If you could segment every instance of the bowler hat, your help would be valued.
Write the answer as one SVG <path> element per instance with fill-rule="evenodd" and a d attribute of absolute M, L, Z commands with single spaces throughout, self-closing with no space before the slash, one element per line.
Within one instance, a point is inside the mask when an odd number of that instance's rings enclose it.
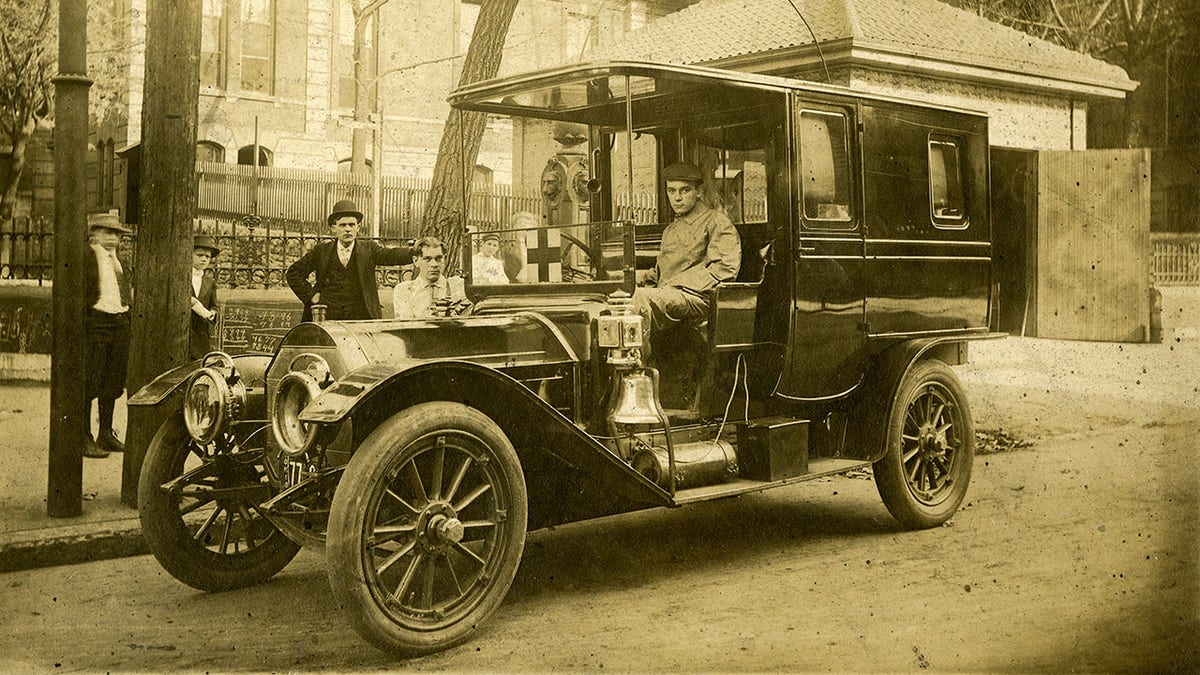
<path fill-rule="evenodd" d="M 354 217 L 361 223 L 364 217 L 362 212 L 358 210 L 353 201 L 349 200 L 341 200 L 335 204 L 326 222 L 331 225 L 341 217 L 349 215 Z"/>
<path fill-rule="evenodd" d="M 704 176 L 700 168 L 692 164 L 681 162 L 676 162 L 664 168 L 662 172 L 662 180 L 680 180 L 691 181 L 699 183 L 704 181 Z"/>
<path fill-rule="evenodd" d="M 118 233 L 131 234 L 134 232 L 121 223 L 117 209 L 107 211 L 87 213 L 87 221 L 89 230 L 98 229 L 106 229 Z"/>
<path fill-rule="evenodd" d="M 208 235 L 194 235 L 193 249 L 209 249 L 213 257 L 219 255 L 221 249 L 216 244 L 214 238 Z"/>

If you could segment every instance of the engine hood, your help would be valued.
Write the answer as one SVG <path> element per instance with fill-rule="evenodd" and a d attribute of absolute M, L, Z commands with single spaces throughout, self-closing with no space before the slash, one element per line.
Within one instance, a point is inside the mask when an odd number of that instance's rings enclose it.
<path fill-rule="evenodd" d="M 556 325 L 538 313 L 523 312 L 502 316 L 445 317 L 414 320 L 387 320 L 308 323 L 297 326 L 285 337 L 280 349 L 280 355 L 311 347 L 336 347 L 347 371 L 371 364 L 413 364 L 441 360 L 466 361 L 494 368 L 507 368 L 525 365 L 579 361 L 576 351 Z"/>

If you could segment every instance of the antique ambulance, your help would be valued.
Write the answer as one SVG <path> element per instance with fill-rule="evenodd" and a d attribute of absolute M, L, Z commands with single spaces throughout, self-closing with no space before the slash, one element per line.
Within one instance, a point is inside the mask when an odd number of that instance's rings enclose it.
<path fill-rule="evenodd" d="M 968 341 L 990 337 L 994 298 L 987 119 L 984 115 L 781 78 L 635 61 L 583 64 L 464 86 L 451 95 L 452 114 L 485 113 L 492 169 L 515 186 L 537 189 L 554 208 L 467 224 L 462 230 L 462 265 L 470 308 L 422 319 L 303 323 L 291 328 L 272 354 L 229 355 L 221 351 L 162 375 L 130 399 L 130 405 L 159 407 L 165 419 L 146 455 L 139 492 L 142 525 L 153 554 L 172 575 L 198 590 L 221 591 L 261 583 L 286 566 L 302 545 L 324 551 L 332 590 L 361 635 L 380 649 L 405 657 L 443 649 L 468 639 L 499 606 L 518 571 L 527 532 L 558 524 L 653 507 L 680 507 L 870 467 L 885 507 L 907 529 L 940 526 L 959 509 L 971 479 L 974 437 L 968 401 L 952 367 L 966 362 Z M 702 167 L 704 201 L 732 219 L 741 241 L 740 273 L 711 292 L 709 315 L 653 334 L 653 359 L 647 363 L 641 319 L 630 304 L 640 273 L 654 265 L 661 233 L 672 216 L 658 172 L 678 160 Z M 470 258 L 483 232 L 499 232 L 510 283 L 474 284 Z"/>

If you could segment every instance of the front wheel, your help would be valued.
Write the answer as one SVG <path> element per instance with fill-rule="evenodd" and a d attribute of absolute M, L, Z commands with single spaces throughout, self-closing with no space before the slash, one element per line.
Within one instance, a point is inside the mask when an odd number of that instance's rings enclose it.
<path fill-rule="evenodd" d="M 173 577 L 194 588 L 205 591 L 222 591 L 261 583 L 282 569 L 297 553 L 299 548 L 260 513 L 259 505 L 272 496 L 260 445 L 257 449 L 228 435 L 221 435 L 208 444 L 198 444 L 188 435 L 180 416 L 174 416 L 161 426 L 150 443 L 139 478 L 138 501 L 142 532 L 153 555 Z M 261 440 L 262 429 L 248 438 Z"/>
<path fill-rule="evenodd" d="M 514 448 L 495 423 L 477 410 L 458 403 L 437 402 L 418 405 L 398 413 L 374 430 L 354 453 L 333 497 L 325 552 L 332 591 L 360 635 L 379 648 L 405 657 L 441 650 L 463 641 L 499 606 L 515 576 L 523 550 L 527 521 L 527 498 L 523 474 Z"/>
<path fill-rule="evenodd" d="M 874 464 L 873 471 L 877 488 L 889 512 L 903 525 L 911 530 L 940 526 L 956 512 L 964 498 L 970 481 L 974 451 L 974 430 L 967 399 L 958 378 L 944 362 L 931 359 L 916 364 L 905 375 L 893 399 L 888 421 L 885 455 Z"/>

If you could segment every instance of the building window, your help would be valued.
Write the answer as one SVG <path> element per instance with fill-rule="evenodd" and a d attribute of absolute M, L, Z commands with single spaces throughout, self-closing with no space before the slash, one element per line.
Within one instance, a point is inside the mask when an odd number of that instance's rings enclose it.
<path fill-rule="evenodd" d="M 800 141 L 803 214 L 806 221 L 819 221 L 813 225 L 820 227 L 852 227 L 850 212 L 850 185 L 848 127 L 845 115 L 839 113 L 809 110 L 803 110 L 800 114 Z"/>
<path fill-rule="evenodd" d="M 355 96 L 354 61 L 355 25 L 351 3 L 343 0 L 338 7 L 337 42 L 333 54 L 333 68 L 335 75 L 335 107 L 350 109 L 354 108 Z M 375 81 L 378 64 L 378 39 L 374 14 L 367 18 L 362 49 L 362 76 L 368 85 L 366 106 L 368 110 L 374 110 Z"/>
<path fill-rule="evenodd" d="M 196 144 L 196 158 L 198 162 L 224 163 L 225 158 L 225 150 L 223 146 L 217 143 L 210 141 L 201 141 Z M 252 146 L 247 157 L 253 153 Z M 249 163 L 249 158 L 246 162 Z"/>
<path fill-rule="evenodd" d="M 253 145 L 239 147 L 237 158 L 238 165 L 253 165 L 254 149 Z M 272 151 L 261 145 L 257 147 L 259 149 L 257 166 L 272 166 Z"/>
<path fill-rule="evenodd" d="M 266 94 L 273 94 L 274 64 L 274 0 L 241 0 L 242 59 L 241 68 L 241 90 Z"/>
<path fill-rule="evenodd" d="M 959 142 L 955 139 L 935 136 L 929 138 L 929 183 L 931 216 L 935 226 L 939 227 L 961 229 L 967 226 L 965 215 L 965 200 L 962 177 Z"/>
<path fill-rule="evenodd" d="M 224 0 L 203 0 L 201 31 L 200 78 L 201 87 L 220 89 L 225 89 L 225 56 L 226 28 Z"/>

